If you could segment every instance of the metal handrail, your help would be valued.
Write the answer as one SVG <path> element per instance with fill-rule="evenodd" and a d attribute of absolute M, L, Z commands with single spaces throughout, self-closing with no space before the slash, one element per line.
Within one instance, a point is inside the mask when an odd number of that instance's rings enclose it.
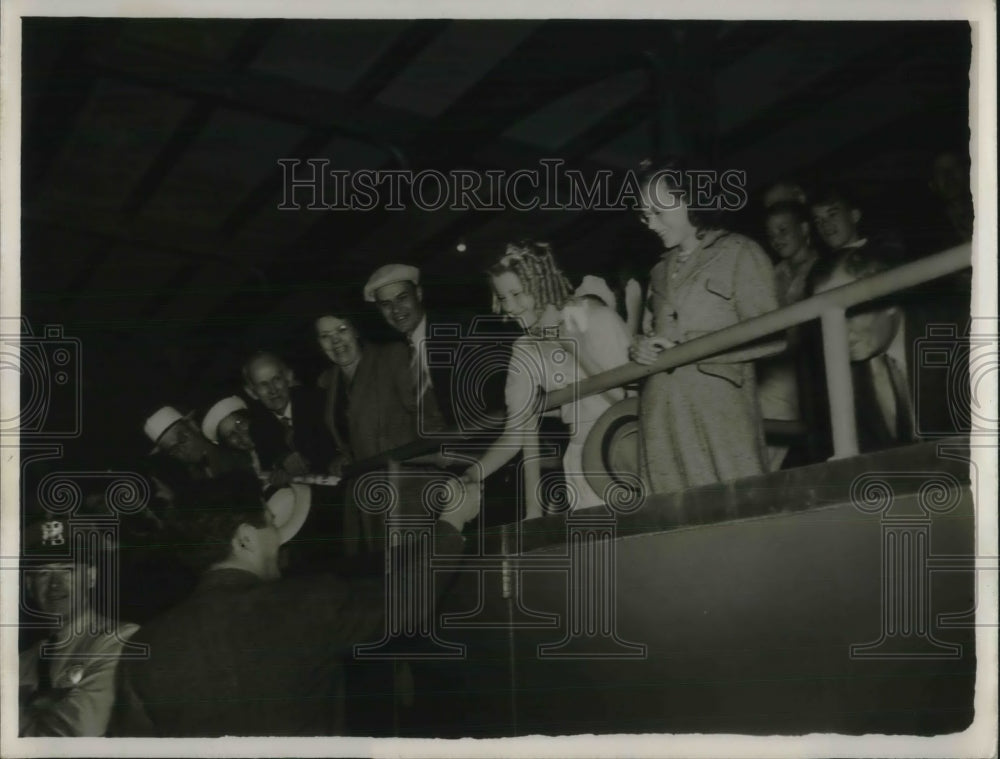
<path fill-rule="evenodd" d="M 821 317 L 832 310 L 841 310 L 960 271 L 971 266 L 971 245 L 964 244 L 939 253 L 813 296 L 807 299 L 676 346 L 664 352 L 660 359 L 649 365 L 630 363 L 582 380 L 574 385 L 565 387 L 547 394 L 545 408 L 550 409 L 639 380 L 650 375 L 699 361 Z"/>
<path fill-rule="evenodd" d="M 545 394 L 544 408 L 548 410 L 637 381 L 647 376 L 712 357 L 816 319 L 822 319 L 825 359 L 830 405 L 835 459 L 857 454 L 853 393 L 846 337 L 847 331 L 845 314 L 846 308 L 898 292 L 971 267 L 971 245 L 967 243 L 816 295 L 794 304 L 678 345 L 664 352 L 660 359 L 649 365 L 630 363 L 584 379 L 574 384 Z M 441 445 L 469 440 L 472 435 L 456 431 L 453 437 L 417 441 L 358 463 L 351 468 L 351 474 L 384 467 L 391 461 L 402 461 L 439 450 Z"/>

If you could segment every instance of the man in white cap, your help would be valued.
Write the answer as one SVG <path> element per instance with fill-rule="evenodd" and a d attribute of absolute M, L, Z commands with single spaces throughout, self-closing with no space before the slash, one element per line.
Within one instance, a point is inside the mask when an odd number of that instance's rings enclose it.
<path fill-rule="evenodd" d="M 420 270 L 412 266 L 400 264 L 388 264 L 376 270 L 365 285 L 363 293 L 366 301 L 376 304 L 386 322 L 409 342 L 412 358 L 411 366 L 420 400 L 418 429 L 422 437 L 447 429 L 499 433 L 505 421 L 505 388 L 511 345 L 518 335 L 511 332 L 510 323 L 493 317 L 468 318 L 466 314 L 451 312 L 446 316 L 425 309 Z M 514 487 L 515 480 L 505 471 L 494 475 L 490 488 L 492 493 L 499 493 L 498 502 L 515 502 L 504 495 Z"/>
<path fill-rule="evenodd" d="M 241 397 L 234 395 L 222 399 L 213 405 L 205 414 L 202 424 L 202 431 L 205 437 L 214 444 L 224 446 L 234 451 L 246 461 L 248 468 L 252 468 L 258 477 L 262 476 L 263 472 L 253 439 L 250 434 L 251 421 L 246 402 Z M 287 484 L 288 478 L 284 470 L 278 469 L 270 474 L 270 483 L 278 486 Z"/>
<path fill-rule="evenodd" d="M 420 285 L 420 271 L 415 267 L 402 264 L 388 264 L 377 269 L 368 280 L 363 291 L 365 300 L 376 304 L 387 324 L 408 340 L 411 351 L 411 369 L 414 373 L 418 396 L 422 399 L 422 414 L 419 427 L 423 431 L 455 426 L 451 378 L 455 372 L 442 372 L 428 361 L 428 352 L 435 338 L 434 330 L 429 328 L 429 319 L 423 303 L 423 291 Z M 462 332 L 456 329 L 450 342 L 454 346 Z"/>
<path fill-rule="evenodd" d="M 235 454 L 209 442 L 195 424 L 191 414 L 183 415 L 174 406 L 164 406 L 148 417 L 144 425 L 144 433 L 154 444 L 152 454 L 168 459 L 173 464 L 157 468 L 164 470 L 156 475 L 174 490 L 195 481 L 212 478 L 241 467 L 241 463 Z"/>
<path fill-rule="evenodd" d="M 96 558 L 94 554 L 74 555 L 69 521 L 57 518 L 49 518 L 28 524 L 23 531 L 22 569 L 26 595 L 35 610 L 58 617 L 58 628 L 19 655 L 19 736 L 24 737 L 99 737 L 105 734 L 115 699 L 114 677 L 122 645 L 137 629 L 136 625 L 113 623 L 98 614 L 93 605 L 93 591 L 97 581 Z"/>
<path fill-rule="evenodd" d="M 202 571 L 200 585 L 188 600 L 143 627 L 133 641 L 149 644 L 150 658 L 123 662 L 120 692 L 121 706 L 112 730 L 115 736 L 197 737 L 265 735 L 298 736 L 335 735 L 345 733 L 344 662 L 350 660 L 354 644 L 377 641 L 384 630 L 387 605 L 382 563 L 374 576 L 347 579 L 333 574 L 280 579 L 279 549 L 303 521 L 292 507 L 284 517 L 265 507 L 255 482 L 229 477 L 209 483 L 190 503 L 190 516 L 181 520 L 185 546 Z M 461 530 L 479 511 L 478 491 L 458 500 L 437 521 L 433 534 L 437 555 L 462 552 Z M 428 614 L 433 610 L 422 608 L 415 613 Z"/>

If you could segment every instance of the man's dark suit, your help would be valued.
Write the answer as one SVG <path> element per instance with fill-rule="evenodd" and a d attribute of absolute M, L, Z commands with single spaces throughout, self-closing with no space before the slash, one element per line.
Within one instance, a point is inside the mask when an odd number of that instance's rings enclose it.
<path fill-rule="evenodd" d="M 960 272 L 897 295 L 893 300 L 902 308 L 904 315 L 903 325 L 906 350 L 906 370 L 910 404 L 913 410 L 914 424 L 897 426 L 895 430 L 885 429 L 882 413 L 864 379 L 870 371 L 865 362 L 852 363 L 859 449 L 862 453 L 898 446 L 921 439 L 969 433 L 968 383 L 969 379 L 968 352 L 962 350 L 964 336 L 969 323 L 971 283 L 968 272 Z M 822 345 L 819 329 L 809 331 L 811 345 L 805 346 L 805 355 L 810 356 L 809 386 L 801 392 L 804 412 L 807 404 L 811 410 L 810 421 L 818 434 L 818 461 L 827 458 L 833 453 L 829 418 L 827 389 L 823 372 Z M 957 339 L 927 337 L 929 328 L 936 330 L 953 329 Z M 937 363 L 933 354 L 944 354 L 951 350 L 950 356 L 946 364 Z M 928 344 L 932 341 L 941 348 L 934 348 L 928 353 Z"/>
<path fill-rule="evenodd" d="M 239 453 L 224 447 L 206 443 L 205 459 L 199 464 L 189 464 L 180 462 L 161 452 L 154 453 L 145 464 L 149 474 L 162 482 L 175 494 L 183 492 L 199 482 L 242 469 L 252 470 L 250 463 Z"/>
<path fill-rule="evenodd" d="M 969 381 L 970 372 L 967 336 L 971 313 L 971 269 L 930 282 L 904 293 L 900 301 L 904 311 L 908 355 L 910 391 L 916 417 L 915 436 L 922 439 L 951 435 L 961 435 L 970 433 Z M 944 336 L 950 331 L 954 331 L 954 338 Z M 947 355 L 943 366 L 939 360 Z"/>
<path fill-rule="evenodd" d="M 291 401 L 293 446 L 289 446 L 286 441 L 286 427 L 275 414 L 258 401 L 252 400 L 247 404 L 250 415 L 250 434 L 255 446 L 262 468 L 267 471 L 277 468 L 290 453 L 297 452 L 305 459 L 311 473 L 325 474 L 336 453 L 334 442 L 324 422 L 323 397 L 318 390 L 304 387 L 292 387 L 289 393 Z"/>
<path fill-rule="evenodd" d="M 351 658 L 354 643 L 377 642 L 383 636 L 385 607 L 382 571 L 349 581 L 331 574 L 267 582 L 240 568 L 207 570 L 196 592 L 185 602 L 143 627 L 133 640 L 149 644 L 150 656 L 147 660 L 128 660 L 120 665 L 119 704 L 111 729 L 114 736 L 196 737 L 234 736 L 304 736 L 345 734 L 343 664 Z M 463 541 L 455 529 L 439 521 L 435 531 L 435 551 L 439 554 L 461 554 Z M 448 578 L 442 578 L 437 590 L 445 589 Z"/>
<path fill-rule="evenodd" d="M 436 402 L 446 425 L 450 428 L 480 427 L 501 429 L 504 421 L 506 372 L 513 342 L 521 332 L 515 324 L 493 315 L 474 317 L 428 313 L 425 348 Z"/>

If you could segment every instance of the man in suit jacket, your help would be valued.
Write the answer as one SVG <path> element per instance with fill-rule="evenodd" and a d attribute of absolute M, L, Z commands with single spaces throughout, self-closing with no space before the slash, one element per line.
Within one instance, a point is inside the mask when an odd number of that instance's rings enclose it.
<path fill-rule="evenodd" d="M 281 531 L 273 513 L 264 507 L 256 482 L 231 479 L 216 482 L 191 502 L 191 515 L 181 522 L 190 559 L 202 567 L 201 583 L 189 600 L 147 624 L 133 640 L 149 644 L 149 659 L 128 661 L 123 667 L 112 735 L 174 737 L 335 735 L 345 733 L 343 671 L 356 643 L 377 642 L 385 627 L 386 602 L 382 572 L 349 579 L 333 575 L 314 575 L 281 580 L 278 559 L 280 544 L 294 535 L 292 530 Z M 434 532 L 436 553 L 462 553 L 461 529 L 479 512 L 479 501 L 474 492 L 437 520 Z"/>
<path fill-rule="evenodd" d="M 898 446 L 924 439 L 969 432 L 969 401 L 960 388 L 968 386 L 969 353 L 962 338 L 969 322 L 970 280 L 962 275 L 943 278 L 882 301 L 860 305 L 850 311 L 847 320 L 859 450 L 865 452 Z M 854 249 L 817 265 L 813 273 L 813 291 L 819 293 L 892 268 L 893 261 Z M 925 354 L 934 350 L 949 357 L 946 362 L 924 359 Z"/>
<path fill-rule="evenodd" d="M 420 403 L 421 417 L 417 422 L 422 435 L 448 429 L 467 431 L 474 429 L 500 430 L 504 420 L 504 381 L 513 336 L 498 328 L 493 319 L 471 321 L 463 315 L 429 313 L 425 307 L 420 271 L 416 267 L 400 264 L 389 264 L 374 271 L 364 288 L 365 300 L 376 304 L 389 326 L 407 340 L 411 351 L 411 367 Z"/>
<path fill-rule="evenodd" d="M 281 469 L 291 476 L 310 474 L 327 474 L 336 453 L 334 442 L 324 423 L 323 398 L 317 390 L 300 386 L 292 386 L 291 370 L 281 358 L 272 353 L 262 352 L 254 355 L 244 364 L 243 371 L 246 392 L 253 401 L 247 406 L 250 413 L 250 433 L 262 467 L 266 471 Z"/>

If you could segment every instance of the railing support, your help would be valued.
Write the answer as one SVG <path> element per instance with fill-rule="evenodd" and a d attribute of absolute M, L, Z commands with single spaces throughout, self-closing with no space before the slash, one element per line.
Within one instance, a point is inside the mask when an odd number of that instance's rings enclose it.
<path fill-rule="evenodd" d="M 821 317 L 824 357 L 834 451 L 834 460 L 857 455 L 859 451 L 854 406 L 854 393 L 851 371 L 845 308 L 831 308 L 823 313 Z"/>
<path fill-rule="evenodd" d="M 965 243 L 939 253 L 813 296 L 805 300 L 676 346 L 662 353 L 660 358 L 650 366 L 629 363 L 581 380 L 573 385 L 546 393 L 544 408 L 548 410 L 633 382 L 665 370 L 697 362 L 823 316 L 832 309 L 843 309 L 888 295 L 962 270 L 970 266 L 972 255 L 971 244 Z M 402 461 L 438 450 L 443 443 L 457 443 L 467 440 L 468 434 L 456 430 L 455 438 L 445 440 L 439 439 L 419 440 L 354 465 L 349 474 L 354 475 L 384 467 L 390 455 Z M 848 419 L 853 420 L 853 407 L 841 412 L 843 396 L 832 416 L 834 427 Z M 848 455 L 848 448 L 857 449 L 856 438 L 850 447 L 845 439 L 835 456 Z M 850 388 L 850 382 L 839 382 L 841 388 Z M 840 343 L 846 351 L 846 336 Z M 831 382 L 830 393 L 838 384 Z M 829 346 L 835 341 L 826 340 Z"/>

